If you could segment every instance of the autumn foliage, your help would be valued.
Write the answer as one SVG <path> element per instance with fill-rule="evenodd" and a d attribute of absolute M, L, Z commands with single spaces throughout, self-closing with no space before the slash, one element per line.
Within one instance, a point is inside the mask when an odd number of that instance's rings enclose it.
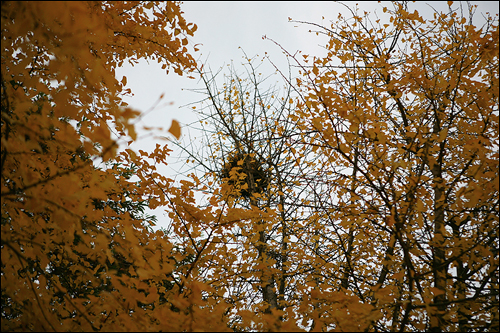
<path fill-rule="evenodd" d="M 436 13 L 432 19 L 424 20 L 417 11 L 410 11 L 406 4 L 396 3 L 393 10 L 383 8 L 390 16 L 390 25 L 354 14 L 350 20 L 341 20 L 335 25 L 319 28 L 331 38 L 327 45 L 329 52 L 325 58 L 305 59 L 301 66 L 304 77 L 296 80 L 301 99 L 296 116 L 305 141 L 317 147 L 323 170 L 330 170 L 328 191 L 316 198 L 322 202 L 318 220 L 331 225 L 336 231 L 336 237 L 322 231 L 323 244 L 340 249 L 342 261 L 338 262 L 335 275 L 328 274 L 317 287 L 320 291 L 340 287 L 368 307 L 360 314 L 366 319 L 363 329 L 417 330 L 446 331 L 494 330 L 498 328 L 498 215 L 499 201 L 498 154 L 498 21 L 488 20 L 480 30 L 458 12 Z M 323 327 L 342 326 L 334 316 L 318 317 Z M 336 298 L 326 298 L 321 304 L 323 314 L 328 314 Z M 320 230 L 326 230 L 322 224 L 316 224 Z"/>
<path fill-rule="evenodd" d="M 119 81 L 115 77 L 115 69 L 126 61 L 133 63 L 142 57 L 156 60 L 180 74 L 195 67 L 195 62 L 186 50 L 187 36 L 194 33 L 196 26 L 185 22 L 177 3 L 93 2 L 2 2 L 2 95 L 1 113 L 2 145 L 1 151 L 2 245 L 2 330 L 151 330 L 160 324 L 163 330 L 192 330 L 217 326 L 223 316 L 212 319 L 209 313 L 196 322 L 190 318 L 200 310 L 192 308 L 201 302 L 201 287 L 193 280 L 184 280 L 172 274 L 184 265 L 185 251 L 175 247 L 161 232 L 151 233 L 143 207 L 167 203 L 171 181 L 155 173 L 154 165 L 127 148 L 117 155 L 117 146 L 136 138 L 133 120 L 139 113 L 122 102 L 126 77 Z M 164 164 L 169 149 L 159 146 L 146 156 L 153 161 Z M 131 175 L 139 176 L 140 181 L 130 182 Z"/>
<path fill-rule="evenodd" d="M 133 151 L 127 146 L 137 139 L 133 120 L 141 113 L 122 102 L 127 78 L 116 79 L 114 70 L 125 62 L 135 63 L 142 58 L 155 60 L 181 76 L 198 68 L 187 47 L 197 26 L 184 20 L 178 2 L 2 2 L 1 111 L 1 249 L 2 331 L 109 331 L 113 330 L 212 331 L 247 330 L 270 331 L 310 330 L 366 331 L 498 331 L 499 185 L 498 19 L 487 18 L 482 27 L 474 26 L 471 15 L 454 10 L 425 18 L 402 2 L 383 9 L 388 22 L 352 10 L 349 19 L 341 16 L 330 26 L 310 25 L 328 37 L 326 56 L 288 55 L 300 72 L 296 77 L 284 76 L 285 93 L 263 93 L 250 61 L 247 79 L 233 74 L 221 89 L 215 87 L 207 71 L 197 69 L 207 86 L 208 103 L 203 114 L 213 128 L 207 129 L 209 155 L 202 157 L 192 154 L 200 173 L 177 183 L 158 172 L 157 165 L 166 165 L 170 149 L 159 144 L 153 152 Z M 163 207 L 169 215 L 169 230 L 153 231 L 154 218 L 145 209 Z M 174 121 L 169 131 L 179 139 L 180 126 Z"/>

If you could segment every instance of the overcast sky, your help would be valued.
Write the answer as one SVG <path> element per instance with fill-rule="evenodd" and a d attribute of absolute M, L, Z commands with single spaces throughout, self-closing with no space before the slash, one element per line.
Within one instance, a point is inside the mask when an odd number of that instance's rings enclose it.
<path fill-rule="evenodd" d="M 288 67 L 286 58 L 279 47 L 269 40 L 262 39 L 264 35 L 279 43 L 292 54 L 299 50 L 308 55 L 322 55 L 321 46 L 326 40 L 308 32 L 311 27 L 303 24 L 291 23 L 288 19 L 311 22 L 328 25 L 330 21 L 335 21 L 340 12 L 350 17 L 343 4 L 332 2 L 300 1 L 258 2 L 235 2 L 227 1 L 207 2 L 188 1 L 180 5 L 185 19 L 196 24 L 198 28 L 194 36 L 189 38 L 190 42 L 199 45 L 200 52 L 194 53 L 195 59 L 211 68 L 213 72 L 233 62 L 235 68 L 243 70 L 242 64 L 243 49 L 249 57 L 263 57 L 266 52 L 270 59 L 282 70 L 286 72 Z M 183 125 L 197 120 L 196 114 L 189 108 L 183 106 L 197 101 L 202 97 L 188 89 L 203 88 L 202 82 L 177 76 L 173 73 L 167 75 L 158 63 L 142 61 L 134 67 L 128 65 L 117 71 L 117 77 L 120 81 L 123 75 L 127 76 L 128 87 L 132 89 L 134 97 L 125 99 L 132 107 L 141 111 L 149 111 L 161 95 L 165 94 L 161 103 L 145 115 L 137 125 L 137 129 L 140 136 L 138 142 L 133 144 L 131 148 L 152 151 L 157 143 L 165 144 L 139 130 L 143 126 L 162 126 L 165 130 L 163 135 L 172 137 L 166 132 L 174 118 Z M 374 11 L 382 17 L 382 6 L 392 7 L 391 2 L 359 1 L 358 8 L 362 11 Z M 479 6 L 475 17 L 480 18 L 482 12 L 498 13 L 498 1 L 478 2 L 471 1 Z M 434 11 L 424 2 L 410 3 L 410 9 L 416 8 L 425 18 Z M 166 171 L 169 177 L 175 178 L 176 170 L 181 166 L 174 151 L 170 160 L 171 169 Z M 273 73 L 275 69 L 265 60 L 260 69 L 266 76 Z M 446 1 L 434 2 L 428 2 L 437 10 L 447 10 Z M 356 2 L 345 2 L 351 7 L 355 7 Z M 183 127 L 183 135 L 188 132 Z M 163 216 L 157 216 L 161 222 Z M 223 72 L 228 73 L 227 67 Z"/>

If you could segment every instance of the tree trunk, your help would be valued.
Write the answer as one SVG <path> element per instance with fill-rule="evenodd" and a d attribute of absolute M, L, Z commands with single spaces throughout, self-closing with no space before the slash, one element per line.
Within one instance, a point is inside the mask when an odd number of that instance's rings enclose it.
<path fill-rule="evenodd" d="M 430 168 L 434 178 L 433 182 L 434 188 L 434 225 L 433 254 L 433 267 L 434 287 L 438 289 L 438 294 L 434 297 L 433 302 L 436 306 L 436 310 L 431 312 L 431 324 L 430 331 L 436 332 L 440 332 L 444 330 L 446 326 L 445 321 L 443 317 L 446 311 L 446 305 L 447 267 L 445 255 L 444 238 L 445 227 L 444 194 L 445 192 L 442 175 L 442 156 L 444 149 L 444 142 L 440 144 L 441 147 L 438 159 Z M 437 125 L 434 131 L 439 133 L 440 128 Z"/>

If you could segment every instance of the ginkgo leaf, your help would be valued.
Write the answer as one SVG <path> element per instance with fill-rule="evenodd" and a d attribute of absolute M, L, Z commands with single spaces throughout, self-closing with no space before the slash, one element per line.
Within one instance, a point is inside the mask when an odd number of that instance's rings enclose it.
<path fill-rule="evenodd" d="M 175 139 L 180 139 L 181 133 L 181 128 L 179 122 L 176 120 L 172 120 L 172 122 L 170 128 L 167 130 L 177 138 Z"/>

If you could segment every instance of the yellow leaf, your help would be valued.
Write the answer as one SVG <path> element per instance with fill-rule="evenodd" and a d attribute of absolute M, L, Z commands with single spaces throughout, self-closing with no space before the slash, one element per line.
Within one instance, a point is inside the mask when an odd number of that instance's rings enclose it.
<path fill-rule="evenodd" d="M 172 120 L 172 123 L 168 131 L 176 137 L 176 139 L 180 139 L 181 131 L 180 125 L 179 125 L 178 121 L 174 120 Z"/>
<path fill-rule="evenodd" d="M 447 137 L 448 133 L 448 128 L 446 128 L 441 131 L 440 130 L 439 137 L 439 142 L 440 142 L 444 141 Z"/>
<path fill-rule="evenodd" d="M 430 290 L 434 296 L 441 295 L 445 293 L 444 291 L 439 289 L 440 288 L 432 287 L 431 286 Z"/>
<path fill-rule="evenodd" d="M 386 217 L 386 222 L 387 226 L 391 227 L 395 224 L 395 220 L 393 216 L 391 215 Z"/>

